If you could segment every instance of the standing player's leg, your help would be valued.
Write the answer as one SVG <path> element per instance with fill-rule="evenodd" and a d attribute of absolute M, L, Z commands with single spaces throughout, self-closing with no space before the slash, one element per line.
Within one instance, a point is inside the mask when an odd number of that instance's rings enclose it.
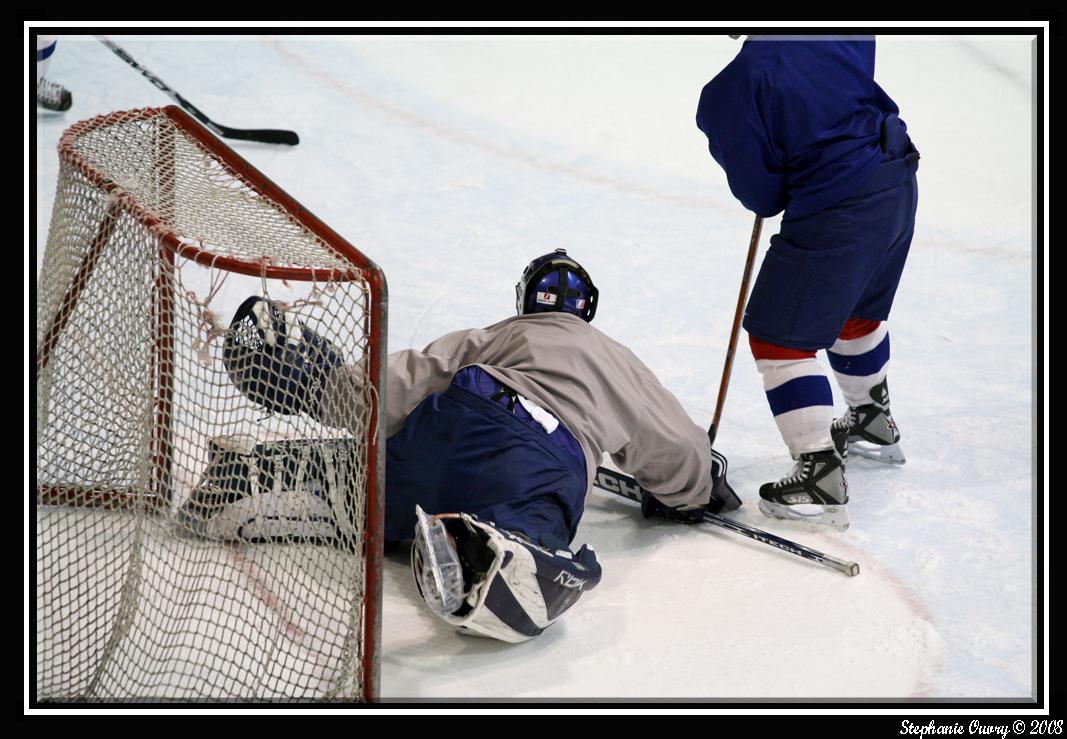
<path fill-rule="evenodd" d="M 891 348 L 886 322 L 853 318 L 848 321 L 838 339 L 827 353 L 837 381 L 849 409 L 832 423 L 832 436 L 839 454 L 846 459 L 849 452 L 891 463 L 903 463 L 905 459 L 899 444 L 900 434 L 890 412 L 887 374 Z"/>
<path fill-rule="evenodd" d="M 750 337 L 750 346 L 763 380 L 767 399 L 782 437 L 796 463 L 790 475 L 760 487 L 760 509 L 765 515 L 823 523 L 847 529 L 848 517 L 845 505 L 848 499 L 843 461 L 833 446 L 830 429 L 833 413 L 832 393 L 827 375 L 816 359 L 814 350 L 793 349 Z"/>
<path fill-rule="evenodd" d="M 835 443 L 813 452 L 828 441 L 814 426 L 827 421 L 826 411 L 832 412 L 828 380 L 813 356 L 817 349 L 829 349 L 831 364 L 851 407 L 871 405 L 863 414 L 868 421 L 864 430 L 870 437 L 882 425 L 883 439 L 895 444 L 895 426 L 888 412 L 888 393 L 884 375 L 889 345 L 885 326 L 912 238 L 917 200 L 916 169 L 919 156 L 902 132 L 887 138 L 884 164 L 860 192 L 830 208 L 800 219 L 784 219 L 759 272 L 743 323 L 753 341 L 753 350 L 769 401 L 784 440 L 798 461 L 792 475 L 761 487 L 761 510 L 768 515 L 813 520 L 847 526 L 842 505 L 848 501 L 843 461 L 844 440 L 861 433 L 860 422 L 851 423 L 852 411 L 837 426 Z M 801 506 L 820 506 L 811 517 Z M 787 350 L 800 351 L 801 355 L 782 354 Z"/>
<path fill-rule="evenodd" d="M 857 208 L 857 221 L 869 231 L 882 233 L 885 243 L 889 244 L 844 327 L 828 353 L 830 363 L 848 406 L 847 412 L 833 422 L 834 445 L 844 457 L 850 449 L 861 455 L 892 463 L 904 463 L 904 456 L 899 446 L 900 433 L 890 412 L 887 376 L 890 353 L 890 340 L 886 324 L 912 241 L 917 205 L 916 169 L 918 156 L 912 147 L 906 156 L 887 161 L 868 189 L 873 193 L 863 198 L 863 210 Z"/>
<path fill-rule="evenodd" d="M 848 221 L 832 210 L 799 219 L 784 219 L 780 233 L 771 238 L 771 246 L 758 273 L 743 321 L 769 404 L 782 438 L 796 462 L 791 474 L 760 487 L 760 510 L 767 516 L 804 520 L 847 529 L 848 490 L 843 461 L 834 446 L 830 433 L 833 416 L 833 400 L 828 375 L 816 359 L 816 351 L 832 346 L 867 280 L 861 278 L 867 254 L 858 239 L 849 237 Z"/>
<path fill-rule="evenodd" d="M 70 108 L 72 104 L 72 98 L 70 92 L 60 85 L 44 78 L 56 47 L 56 36 L 38 36 L 36 53 L 37 77 L 36 97 L 38 105 L 47 109 L 57 111 L 64 111 Z"/>

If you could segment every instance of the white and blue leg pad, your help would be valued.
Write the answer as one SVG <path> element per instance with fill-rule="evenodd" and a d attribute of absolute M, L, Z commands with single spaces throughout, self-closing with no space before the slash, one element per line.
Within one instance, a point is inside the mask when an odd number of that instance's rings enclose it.
<path fill-rule="evenodd" d="M 214 437 L 209 443 L 209 463 L 201 480 L 177 513 L 176 521 L 191 533 L 207 538 L 228 541 L 286 543 L 331 541 L 342 546 L 356 546 L 361 538 L 356 523 L 358 512 L 347 493 L 356 483 L 358 472 L 354 443 L 352 439 L 286 439 L 262 442 L 248 434 Z"/>
<path fill-rule="evenodd" d="M 470 514 L 445 514 L 430 516 L 417 507 L 417 522 L 411 560 L 415 581 L 421 595 L 434 614 L 463 632 L 514 643 L 526 641 L 540 634 L 579 599 L 582 593 L 595 587 L 601 577 L 601 569 L 593 551 L 584 546 L 575 554 L 560 542 L 533 543 L 521 535 L 501 529 Z"/>

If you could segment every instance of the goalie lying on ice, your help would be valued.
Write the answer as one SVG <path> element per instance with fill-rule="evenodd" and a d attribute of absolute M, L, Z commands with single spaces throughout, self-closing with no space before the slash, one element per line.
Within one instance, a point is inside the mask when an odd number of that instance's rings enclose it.
<path fill-rule="evenodd" d="M 656 504 L 682 510 L 706 507 L 716 511 L 741 505 L 726 482 L 724 459 L 713 457 L 706 432 L 693 423 L 678 401 L 633 353 L 590 325 L 599 295 L 587 272 L 561 249 L 530 262 L 516 287 L 518 315 L 481 329 L 462 330 L 445 335 L 422 350 L 402 350 L 389 355 L 387 371 L 385 540 L 413 540 L 412 563 L 419 591 L 435 614 L 464 631 L 517 643 L 537 635 L 600 581 L 601 569 L 591 548 L 571 549 L 597 467 L 604 453 L 654 495 Z M 274 413 L 306 413 L 328 426 L 343 428 L 355 398 L 360 398 L 359 373 L 345 363 L 328 338 L 290 320 L 274 303 L 253 296 L 239 310 L 224 351 L 229 376 L 250 400 Z"/>

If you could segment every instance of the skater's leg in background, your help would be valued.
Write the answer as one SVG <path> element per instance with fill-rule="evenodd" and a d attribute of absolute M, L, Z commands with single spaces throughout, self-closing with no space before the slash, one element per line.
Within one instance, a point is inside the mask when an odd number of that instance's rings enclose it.
<path fill-rule="evenodd" d="M 72 104 L 72 95 L 63 86 L 49 80 L 45 76 L 58 43 L 55 36 L 37 36 L 36 69 L 37 77 L 36 96 L 37 102 L 40 106 L 50 110 L 59 111 L 64 111 L 70 108 Z"/>

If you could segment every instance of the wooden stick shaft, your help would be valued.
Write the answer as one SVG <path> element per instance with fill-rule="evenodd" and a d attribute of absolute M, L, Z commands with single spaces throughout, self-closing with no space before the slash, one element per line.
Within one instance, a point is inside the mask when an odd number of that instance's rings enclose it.
<path fill-rule="evenodd" d="M 714 443 L 722 413 L 729 382 L 744 309 L 747 299 L 750 281 L 762 227 L 763 218 L 756 215 L 751 237 L 745 266 L 734 318 L 725 362 L 713 419 L 708 431 L 709 439 Z"/>

